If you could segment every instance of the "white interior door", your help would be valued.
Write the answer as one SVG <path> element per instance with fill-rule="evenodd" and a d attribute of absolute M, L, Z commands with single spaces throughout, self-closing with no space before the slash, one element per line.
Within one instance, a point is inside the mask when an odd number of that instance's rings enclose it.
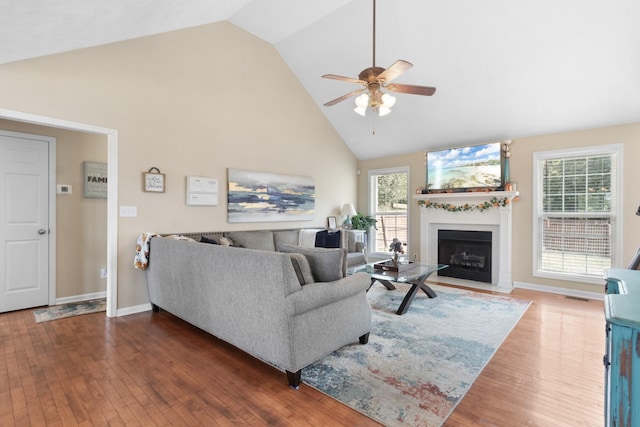
<path fill-rule="evenodd" d="M 4 312 L 45 305 L 49 303 L 49 142 L 50 138 L 0 131 L 0 199 L 2 204 L 0 210 L 0 312 Z"/>

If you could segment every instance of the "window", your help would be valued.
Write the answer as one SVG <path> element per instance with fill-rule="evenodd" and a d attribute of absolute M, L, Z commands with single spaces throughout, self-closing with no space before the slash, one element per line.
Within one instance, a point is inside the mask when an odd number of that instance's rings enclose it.
<path fill-rule="evenodd" d="M 534 153 L 534 222 L 534 275 L 566 280 L 601 283 L 605 269 L 616 266 L 620 251 L 620 230 L 618 226 L 619 208 L 622 204 L 619 189 L 621 165 L 617 163 L 623 149 L 619 144 L 580 149 Z"/>
<path fill-rule="evenodd" d="M 369 198 L 371 215 L 377 220 L 376 226 L 378 230 L 372 229 L 369 242 L 371 251 L 380 255 L 389 256 L 389 247 L 395 237 L 404 243 L 408 243 L 408 206 L 409 188 L 408 177 L 409 171 L 407 167 L 382 170 L 374 170 L 369 172 Z"/>

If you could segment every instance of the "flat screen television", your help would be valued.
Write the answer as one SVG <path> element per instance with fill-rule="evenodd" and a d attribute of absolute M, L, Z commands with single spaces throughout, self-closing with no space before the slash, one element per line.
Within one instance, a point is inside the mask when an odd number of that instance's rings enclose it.
<path fill-rule="evenodd" d="M 500 142 L 426 152 L 427 166 L 427 192 L 463 191 L 484 190 L 498 190 L 502 188 L 502 151 Z"/>

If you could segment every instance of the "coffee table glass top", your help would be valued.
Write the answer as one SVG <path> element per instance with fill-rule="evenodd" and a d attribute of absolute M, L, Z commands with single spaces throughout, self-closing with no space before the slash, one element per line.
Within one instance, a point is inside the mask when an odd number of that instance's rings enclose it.
<path fill-rule="evenodd" d="M 446 264 L 430 264 L 412 263 L 411 267 L 405 270 L 399 272 L 378 270 L 374 268 L 374 263 L 369 263 L 369 264 L 353 267 L 347 269 L 347 274 L 352 275 L 361 272 L 366 272 L 372 279 L 392 281 L 399 283 L 404 283 L 413 281 L 421 277 L 429 276 L 430 274 L 448 267 Z"/>

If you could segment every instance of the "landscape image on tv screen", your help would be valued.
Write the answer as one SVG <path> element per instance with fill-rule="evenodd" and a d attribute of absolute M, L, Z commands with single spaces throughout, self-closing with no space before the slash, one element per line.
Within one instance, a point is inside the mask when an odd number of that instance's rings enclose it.
<path fill-rule="evenodd" d="M 427 152 L 427 191 L 464 189 L 495 188 L 501 187 L 501 142 L 487 144 Z"/>

